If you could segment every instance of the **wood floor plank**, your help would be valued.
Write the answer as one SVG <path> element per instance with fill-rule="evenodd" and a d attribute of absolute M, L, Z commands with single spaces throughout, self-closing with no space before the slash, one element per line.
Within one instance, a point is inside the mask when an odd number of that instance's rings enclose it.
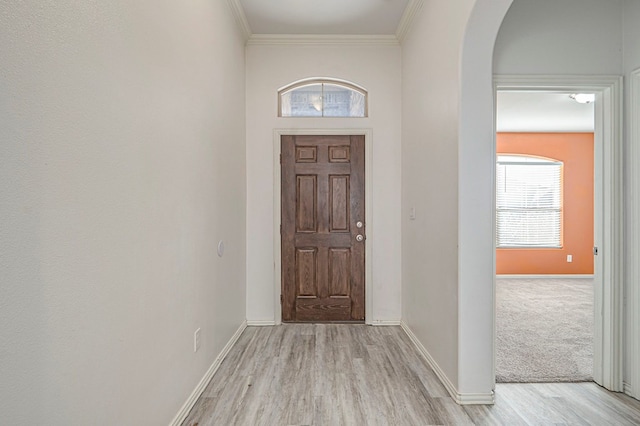
<path fill-rule="evenodd" d="M 496 404 L 488 406 L 460 406 L 455 403 L 429 366 L 400 327 L 374 327 L 358 324 L 288 324 L 274 327 L 248 327 L 229 353 L 184 422 L 184 426 L 227 425 L 359 425 L 373 426 L 436 425 L 579 425 L 640 425 L 640 401 L 604 390 L 593 383 L 499 384 L 496 388 Z"/>
<path fill-rule="evenodd" d="M 445 397 L 441 398 L 435 398 L 434 401 L 436 402 L 435 407 L 438 412 L 438 416 L 441 420 L 441 424 L 454 425 L 474 425 L 475 423 L 464 409 L 449 397 Z"/>
<path fill-rule="evenodd" d="M 493 405 L 469 405 L 463 407 L 465 411 L 474 422 L 476 425 L 493 426 L 503 425 L 516 426 L 527 426 L 528 424 L 516 411 L 505 402 L 502 401 Z"/>

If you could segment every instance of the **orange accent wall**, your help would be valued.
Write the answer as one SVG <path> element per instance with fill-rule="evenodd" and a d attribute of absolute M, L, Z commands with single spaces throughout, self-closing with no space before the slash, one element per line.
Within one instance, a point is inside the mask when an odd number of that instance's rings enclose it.
<path fill-rule="evenodd" d="M 538 156 L 559 160 L 564 163 L 563 174 L 564 179 L 563 194 L 563 247 L 559 249 L 497 249 L 496 258 L 496 274 L 593 274 L 594 208 L 594 137 L 592 133 L 497 133 L 497 154 L 522 154 Z M 573 255 L 573 263 L 567 263 L 567 255 Z"/>

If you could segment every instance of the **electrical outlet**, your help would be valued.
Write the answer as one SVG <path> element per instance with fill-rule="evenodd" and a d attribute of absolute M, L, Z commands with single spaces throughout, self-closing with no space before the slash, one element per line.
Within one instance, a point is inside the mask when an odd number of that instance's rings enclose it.
<path fill-rule="evenodd" d="M 572 262 L 572 255 L 567 255 L 567 262 L 570 263 Z"/>
<path fill-rule="evenodd" d="M 199 350 L 200 346 L 200 333 L 201 329 L 199 327 L 194 333 L 194 352 L 196 352 Z"/>

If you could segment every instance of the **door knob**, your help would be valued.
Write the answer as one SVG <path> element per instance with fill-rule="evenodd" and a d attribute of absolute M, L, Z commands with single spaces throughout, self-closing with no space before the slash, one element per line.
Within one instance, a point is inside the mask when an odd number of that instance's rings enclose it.
<path fill-rule="evenodd" d="M 360 234 L 359 233 L 356 237 L 356 241 L 361 242 L 364 240 L 364 236 Z"/>

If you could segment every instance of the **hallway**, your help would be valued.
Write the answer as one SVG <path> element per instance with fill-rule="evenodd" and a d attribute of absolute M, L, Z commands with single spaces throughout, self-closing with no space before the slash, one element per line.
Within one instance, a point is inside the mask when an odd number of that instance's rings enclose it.
<path fill-rule="evenodd" d="M 143 1 L 12 0 L 0 2 L 0 218 L 0 424 L 5 425 L 181 425 L 215 371 L 219 371 L 187 424 L 412 424 L 481 422 L 512 423 L 576 422 L 580 415 L 603 425 L 599 404 L 614 407 L 621 423 L 640 423 L 636 411 L 620 414 L 627 403 L 593 385 L 498 387 L 496 407 L 456 406 L 494 401 L 495 91 L 526 87 L 554 91 L 559 79 L 577 78 L 570 92 L 594 93 L 609 171 L 596 181 L 604 190 L 602 223 L 610 228 L 596 244 L 603 260 L 603 312 L 612 312 L 610 324 L 596 328 L 608 342 L 593 377 L 610 388 L 640 398 L 640 267 L 629 260 L 640 259 L 640 38 L 640 0 L 459 0 L 322 0 Z M 239 344 L 232 347 L 247 325 L 271 327 L 282 319 L 282 136 L 365 135 L 364 217 L 349 221 L 349 230 L 362 222 L 364 250 L 365 322 L 377 327 L 312 325 L 248 329 Z M 306 105 L 313 117 L 279 117 L 280 90 L 310 79 L 337 80 L 368 92 L 365 116 L 333 117 L 324 113 L 323 87 Z M 348 179 L 340 178 L 330 190 L 341 195 Z M 326 201 L 310 197 L 305 204 L 312 211 Z M 420 355 L 427 351 L 434 360 L 432 372 Z M 318 257 L 309 250 L 305 256 L 309 270 Z M 410 340 L 396 325 L 410 326 Z M 347 283 L 346 275 L 336 273 L 336 282 Z M 346 251 L 335 258 L 348 265 Z"/>
<path fill-rule="evenodd" d="M 223 363 L 183 424 L 187 426 L 222 425 L 383 425 L 536 424 L 610 424 L 631 425 L 640 423 L 640 402 L 625 396 L 608 392 L 592 383 L 518 385 L 498 385 L 495 406 L 459 406 L 449 396 L 443 386 L 400 327 L 373 327 L 364 325 L 324 324 L 289 324 L 275 327 L 248 327 Z"/>

